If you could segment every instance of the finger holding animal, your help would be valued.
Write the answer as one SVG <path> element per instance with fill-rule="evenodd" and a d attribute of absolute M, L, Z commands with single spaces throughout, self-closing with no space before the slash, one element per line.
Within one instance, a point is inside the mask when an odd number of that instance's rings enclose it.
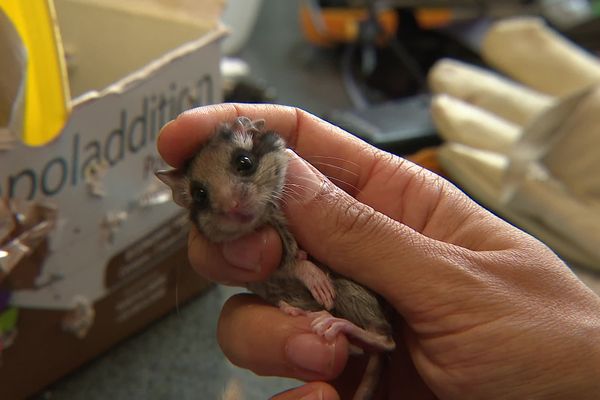
<path fill-rule="evenodd" d="M 280 235 L 283 246 L 280 266 L 262 282 L 247 282 L 245 286 L 266 301 L 280 308 L 282 312 L 292 316 L 310 318 L 312 333 L 329 342 L 334 342 L 341 333 L 347 335 L 371 355 L 355 399 L 360 400 L 371 399 L 380 381 L 383 359 L 381 353 L 395 349 L 391 325 L 384 308 L 377 295 L 355 282 L 334 273 L 316 260 L 308 259 L 305 252 L 299 250 L 296 240 L 288 229 L 281 207 L 287 193 L 285 180 L 289 157 L 285 150 L 285 143 L 277 133 L 264 129 L 264 120 L 252 120 L 246 117 L 237 117 L 235 121 L 219 124 L 214 135 L 182 168 L 158 172 L 157 176 L 172 188 L 174 202 L 189 210 L 189 217 L 195 228 L 214 244 L 230 243 L 266 225 L 272 226 Z M 292 200 L 299 201 L 295 197 L 318 194 L 321 183 L 316 182 L 314 188 L 307 181 L 295 188 L 307 193 L 292 192 Z"/>
<path fill-rule="evenodd" d="M 218 125 L 227 121 L 232 121 L 241 116 L 245 116 L 252 120 L 263 119 L 268 122 L 268 128 L 278 132 L 284 135 L 288 132 L 295 132 L 298 121 L 309 116 L 300 116 L 294 108 L 269 105 L 235 104 L 228 103 L 196 108 L 184 112 L 163 127 L 158 138 L 158 150 L 165 161 L 173 167 L 180 167 L 197 152 L 198 148 L 209 140 Z"/>
<path fill-rule="evenodd" d="M 306 153 L 308 158 L 316 152 L 326 152 L 328 157 L 352 159 L 358 167 L 357 174 L 350 184 L 360 190 L 354 199 L 327 179 L 316 169 L 293 154 L 288 154 L 289 159 L 286 186 L 305 188 L 312 184 L 312 189 L 303 191 L 304 197 L 293 191 L 283 205 L 292 229 L 302 245 L 307 246 L 310 254 L 340 273 L 377 290 L 402 309 L 409 310 L 416 301 L 408 295 L 415 292 L 428 296 L 432 290 L 446 292 L 448 288 L 443 284 L 433 286 L 426 283 L 425 277 L 438 274 L 444 275 L 465 272 L 437 263 L 437 259 L 451 259 L 463 250 L 492 250 L 505 247 L 511 230 L 506 230 L 507 225 L 482 209 L 478 208 L 452 185 L 431 173 L 404 160 L 374 149 L 343 131 L 301 111 L 287 107 L 252 105 L 218 105 L 199 108 L 185 113 L 164 128 L 160 136 L 159 149 L 164 157 L 178 155 L 168 161 L 176 165 L 181 163 L 180 157 L 191 148 L 196 151 L 200 143 L 216 131 L 213 122 L 243 112 L 253 116 L 264 113 L 272 119 L 265 124 L 283 129 L 282 135 L 297 145 L 296 151 Z M 365 267 L 373 264 L 379 259 L 387 259 L 376 275 Z M 402 265 L 403 277 L 398 281 L 397 268 Z M 398 256 L 397 248 L 402 250 L 401 259 L 395 260 Z M 422 264 L 431 264 L 428 270 L 421 268 Z M 196 260 L 201 260 L 204 253 L 200 252 Z M 332 173 L 339 178 L 339 172 L 333 169 Z M 427 263 L 430 258 L 436 262 Z"/>
<path fill-rule="evenodd" d="M 266 128 L 280 134 L 289 148 L 313 165 L 332 182 L 354 196 L 363 203 L 419 232 L 423 231 L 430 213 L 436 205 L 441 193 L 452 197 L 463 196 L 466 205 L 463 214 L 471 213 L 466 198 L 450 185 L 435 175 L 407 161 L 378 150 L 344 131 L 304 111 L 287 106 L 240 104 L 220 104 L 193 109 L 183 113 L 163 128 L 158 139 L 158 149 L 163 158 L 173 167 L 181 167 L 215 132 L 215 127 L 224 121 L 231 121 L 240 116 L 246 116 L 250 119 L 264 119 Z M 292 181 L 293 185 L 303 186 L 306 181 Z M 291 169 L 299 159 L 294 157 L 290 162 Z"/>
<path fill-rule="evenodd" d="M 233 241 L 224 243 L 214 243 L 209 240 L 194 227 L 191 228 L 188 238 L 188 257 L 191 265 L 199 275 L 211 281 L 230 286 L 243 286 L 249 282 L 256 282 L 265 280 L 280 264 L 282 249 L 281 238 L 274 228 L 265 226 L 256 231 Z"/>
<path fill-rule="evenodd" d="M 226 302 L 220 315 L 217 333 L 218 340 L 225 355 L 237 366 L 248 369 L 259 375 L 293 378 L 311 382 L 275 396 L 271 399 L 302 399 L 310 393 L 322 395 L 321 399 L 351 398 L 361 379 L 366 363 L 366 357 L 348 357 L 348 342 L 343 335 L 337 336 L 335 342 L 328 342 L 311 333 L 311 319 L 304 317 L 291 317 L 253 296 L 245 295 L 235 295 Z M 384 376 L 380 389 L 392 399 L 402 396 L 412 399 L 431 399 L 432 395 L 420 378 L 410 360 L 407 350 L 401 344 L 397 351 L 391 354 L 389 359 L 390 373 Z M 329 381 L 327 385 L 319 380 Z"/>
<path fill-rule="evenodd" d="M 597 380 L 590 374 L 595 357 L 572 364 L 575 355 L 592 349 L 589 323 L 600 307 L 600 300 L 576 278 L 560 260 L 542 244 L 478 206 L 448 182 L 400 158 L 384 153 L 301 111 L 284 107 L 228 105 L 202 108 L 184 114 L 163 129 L 158 149 L 178 169 L 160 174 L 161 179 L 172 187 L 174 200 L 189 210 L 190 220 L 201 233 L 196 264 L 232 259 L 216 252 L 237 241 L 249 238 L 267 224 L 281 237 L 281 264 L 263 281 L 249 281 L 244 285 L 271 305 L 249 302 L 224 308 L 219 336 L 224 351 L 235 363 L 268 374 L 291 374 L 286 367 L 290 355 L 278 347 L 261 352 L 260 337 L 278 337 L 279 344 L 293 333 L 272 330 L 269 321 L 287 321 L 306 331 L 307 338 L 333 343 L 344 337 L 368 354 L 368 363 L 353 399 L 373 399 L 387 361 L 397 360 L 404 343 L 411 360 L 425 383 L 441 398 L 463 399 L 465 386 L 473 389 L 477 398 L 497 398 L 518 386 L 513 398 L 528 398 L 533 393 L 553 392 L 546 382 L 562 381 L 561 393 L 578 392 L 583 380 L 589 393 Z M 330 164 L 316 168 L 305 160 L 318 155 L 332 160 L 351 159 L 355 168 L 344 191 L 321 172 L 340 180 L 348 174 L 348 168 L 336 169 Z M 323 352 L 302 352 L 305 362 L 318 362 Z M 267 113 L 273 122 L 239 116 L 246 111 L 255 118 L 260 111 Z M 534 343 L 553 345 L 553 353 L 535 351 Z M 299 155 L 285 150 L 284 137 Z M 555 293 L 563 293 L 567 301 L 556 302 Z M 247 343 L 238 339 L 248 326 Z M 539 366 L 556 365 L 555 369 L 539 371 Z M 210 131 L 206 121 L 220 121 Z M 218 247 L 204 247 L 204 238 Z M 407 329 L 398 330 L 400 316 Z M 268 130 L 279 126 L 282 136 Z M 233 321 L 243 321 L 242 325 L 227 325 Z M 229 115 L 235 119 L 220 123 Z"/>
<path fill-rule="evenodd" d="M 241 116 L 251 119 L 264 119 L 266 130 L 277 132 L 284 140 L 287 146 L 319 167 L 326 175 L 349 191 L 359 192 L 363 181 L 367 178 L 366 173 L 371 169 L 373 161 L 373 148 L 365 143 L 340 129 L 304 111 L 291 107 L 271 105 L 235 104 L 221 104 L 197 108 L 185 112 L 163 127 L 158 139 L 158 150 L 165 161 L 173 167 L 180 167 L 197 152 L 200 146 L 204 144 L 214 133 L 216 126 L 225 121 L 232 121 Z"/>
<path fill-rule="evenodd" d="M 228 300 L 224 306 L 219 321 L 217 335 L 220 346 L 229 360 L 238 366 L 249 369 L 261 376 L 280 376 L 310 381 L 319 380 L 330 380 L 338 376 L 345 367 L 348 356 L 348 343 L 344 336 L 340 335 L 333 341 L 329 342 L 312 333 L 309 318 L 289 316 L 254 296 L 244 295 L 236 295 Z"/>

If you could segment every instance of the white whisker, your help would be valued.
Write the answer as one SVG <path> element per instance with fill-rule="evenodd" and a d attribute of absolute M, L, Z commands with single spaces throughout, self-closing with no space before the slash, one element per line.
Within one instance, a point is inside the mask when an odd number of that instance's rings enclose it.
<path fill-rule="evenodd" d="M 291 187 L 285 187 L 283 191 L 283 196 L 282 200 L 289 200 L 287 199 L 293 200 L 297 202 L 300 202 L 301 196 L 301 194 L 293 188 Z"/>
<path fill-rule="evenodd" d="M 340 158 L 339 157 L 327 156 L 314 155 L 312 156 L 305 157 L 310 161 L 313 159 L 323 159 L 328 160 L 339 161 L 345 163 L 350 164 L 360 169 L 360 165 L 357 163 L 346 159 Z"/>
<path fill-rule="evenodd" d="M 299 196 L 301 193 L 295 188 L 302 188 L 301 186 L 290 184 L 292 185 L 286 185 L 287 187 L 282 191 L 283 195 L 295 195 Z"/>
<path fill-rule="evenodd" d="M 332 176 L 327 176 L 328 178 L 329 179 L 333 181 L 337 186 L 344 185 L 356 192 L 360 192 L 360 189 L 356 186 L 342 179 L 336 178 Z"/>
<path fill-rule="evenodd" d="M 314 162 L 315 166 L 323 166 L 338 170 L 339 171 L 345 172 L 357 178 L 359 177 L 359 174 L 346 168 L 332 164 L 320 162 Z"/>
<path fill-rule="evenodd" d="M 342 179 L 338 178 L 328 175 L 326 175 L 326 177 L 339 187 L 342 185 L 356 192 L 360 192 L 360 189 L 356 186 Z M 296 179 L 305 180 L 309 182 L 311 181 L 310 178 L 299 176 L 298 176 L 294 178 Z M 286 183 L 286 185 L 292 185 L 294 184 Z"/>

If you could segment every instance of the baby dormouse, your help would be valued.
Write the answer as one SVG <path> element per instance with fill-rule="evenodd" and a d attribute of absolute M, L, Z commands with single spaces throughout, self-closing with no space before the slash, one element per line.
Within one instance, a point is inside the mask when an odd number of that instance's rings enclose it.
<path fill-rule="evenodd" d="M 215 242 L 229 241 L 248 233 L 270 220 L 274 211 L 278 208 L 279 199 L 275 195 L 282 192 L 287 164 L 284 141 L 274 133 L 261 133 L 262 121 L 243 120 L 231 125 L 221 125 L 214 136 L 195 157 L 188 161 L 183 171 L 175 170 L 164 173 L 159 173 L 159 177 L 173 188 L 173 196 L 176 203 L 190 210 L 190 219 L 209 239 Z"/>
<path fill-rule="evenodd" d="M 395 344 L 392 337 L 392 329 L 380 301 L 371 291 L 352 281 L 342 277 L 310 259 L 298 246 L 287 226 L 280 204 L 285 194 L 285 177 L 289 161 L 284 141 L 278 134 L 264 129 L 264 120 L 253 121 L 245 117 L 239 117 L 235 121 L 218 126 L 214 135 L 182 169 L 158 172 L 157 176 L 172 189 L 174 202 L 189 210 L 190 220 L 210 241 L 219 242 L 233 240 L 267 224 L 273 226 L 282 238 L 283 254 L 280 266 L 266 281 L 248 284 L 247 288 L 290 315 L 307 315 L 313 319 L 312 324 L 314 332 L 332 341 L 338 333 L 343 333 L 371 355 L 363 380 L 355 396 L 356 400 L 371 398 L 379 380 L 382 358 L 381 352 L 394 350 Z"/>

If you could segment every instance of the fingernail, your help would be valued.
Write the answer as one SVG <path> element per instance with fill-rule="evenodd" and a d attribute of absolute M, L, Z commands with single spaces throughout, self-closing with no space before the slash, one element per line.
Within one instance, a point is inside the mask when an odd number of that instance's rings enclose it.
<path fill-rule="evenodd" d="M 273 400 L 276 398 L 282 400 L 284 399 L 289 400 L 293 399 L 302 400 L 324 400 L 324 392 L 320 389 L 316 389 L 308 384 L 307 385 L 301 386 L 297 388 L 293 388 L 280 393 L 274 396 L 269 398 L 269 400 Z M 303 397 L 297 397 L 301 395 Z"/>
<path fill-rule="evenodd" d="M 163 125 L 159 132 L 157 136 L 157 138 L 161 136 L 161 135 L 167 127 L 175 121 L 174 119 L 169 121 L 164 125 Z"/>
<path fill-rule="evenodd" d="M 296 201 L 305 204 L 314 198 L 320 191 L 324 181 L 323 181 L 322 177 L 318 176 L 305 160 L 301 158 L 295 153 L 289 149 L 286 150 L 289 160 L 286 184 L 290 186 L 290 196 Z"/>
<path fill-rule="evenodd" d="M 230 242 L 224 243 L 222 247 L 223 256 L 229 263 L 236 267 L 246 270 L 257 272 L 261 271 L 261 265 L 262 255 L 267 245 L 267 237 L 265 232 L 257 232 Z"/>
<path fill-rule="evenodd" d="M 314 391 L 305 396 L 301 397 L 300 400 L 323 400 L 323 392 L 320 390 L 316 391 Z"/>
<path fill-rule="evenodd" d="M 165 124 L 163 126 L 158 132 L 158 134 L 156 137 L 156 142 L 159 143 L 160 139 L 160 135 L 165 131 L 166 127 L 172 124 L 175 120 L 173 119 L 171 120 Z"/>
<path fill-rule="evenodd" d="M 296 366 L 302 369 L 321 374 L 328 375 L 332 372 L 334 366 L 335 356 L 335 343 L 328 343 L 323 340 L 314 334 L 305 333 L 291 337 L 286 344 L 285 351 L 289 361 Z"/>

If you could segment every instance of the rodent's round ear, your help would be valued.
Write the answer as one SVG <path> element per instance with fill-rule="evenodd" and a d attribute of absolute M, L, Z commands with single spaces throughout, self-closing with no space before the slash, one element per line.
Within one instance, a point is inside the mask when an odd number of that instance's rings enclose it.
<path fill-rule="evenodd" d="M 265 125 L 265 119 L 259 119 L 251 121 L 252 127 L 257 130 L 261 131 L 264 129 Z"/>
<path fill-rule="evenodd" d="M 249 118 L 244 116 L 240 116 L 235 120 L 233 129 L 236 130 L 243 132 L 248 129 L 252 127 L 252 122 Z"/>
<path fill-rule="evenodd" d="M 155 176 L 168 186 L 171 190 L 173 199 L 175 203 L 182 207 L 187 208 L 191 206 L 192 199 L 189 193 L 188 180 L 184 173 L 178 169 L 173 169 L 169 170 L 161 170 L 155 172 Z"/>
<path fill-rule="evenodd" d="M 263 119 L 252 120 L 249 118 L 244 116 L 240 116 L 235 120 L 233 130 L 250 131 L 262 131 L 265 125 L 265 120 Z"/>

